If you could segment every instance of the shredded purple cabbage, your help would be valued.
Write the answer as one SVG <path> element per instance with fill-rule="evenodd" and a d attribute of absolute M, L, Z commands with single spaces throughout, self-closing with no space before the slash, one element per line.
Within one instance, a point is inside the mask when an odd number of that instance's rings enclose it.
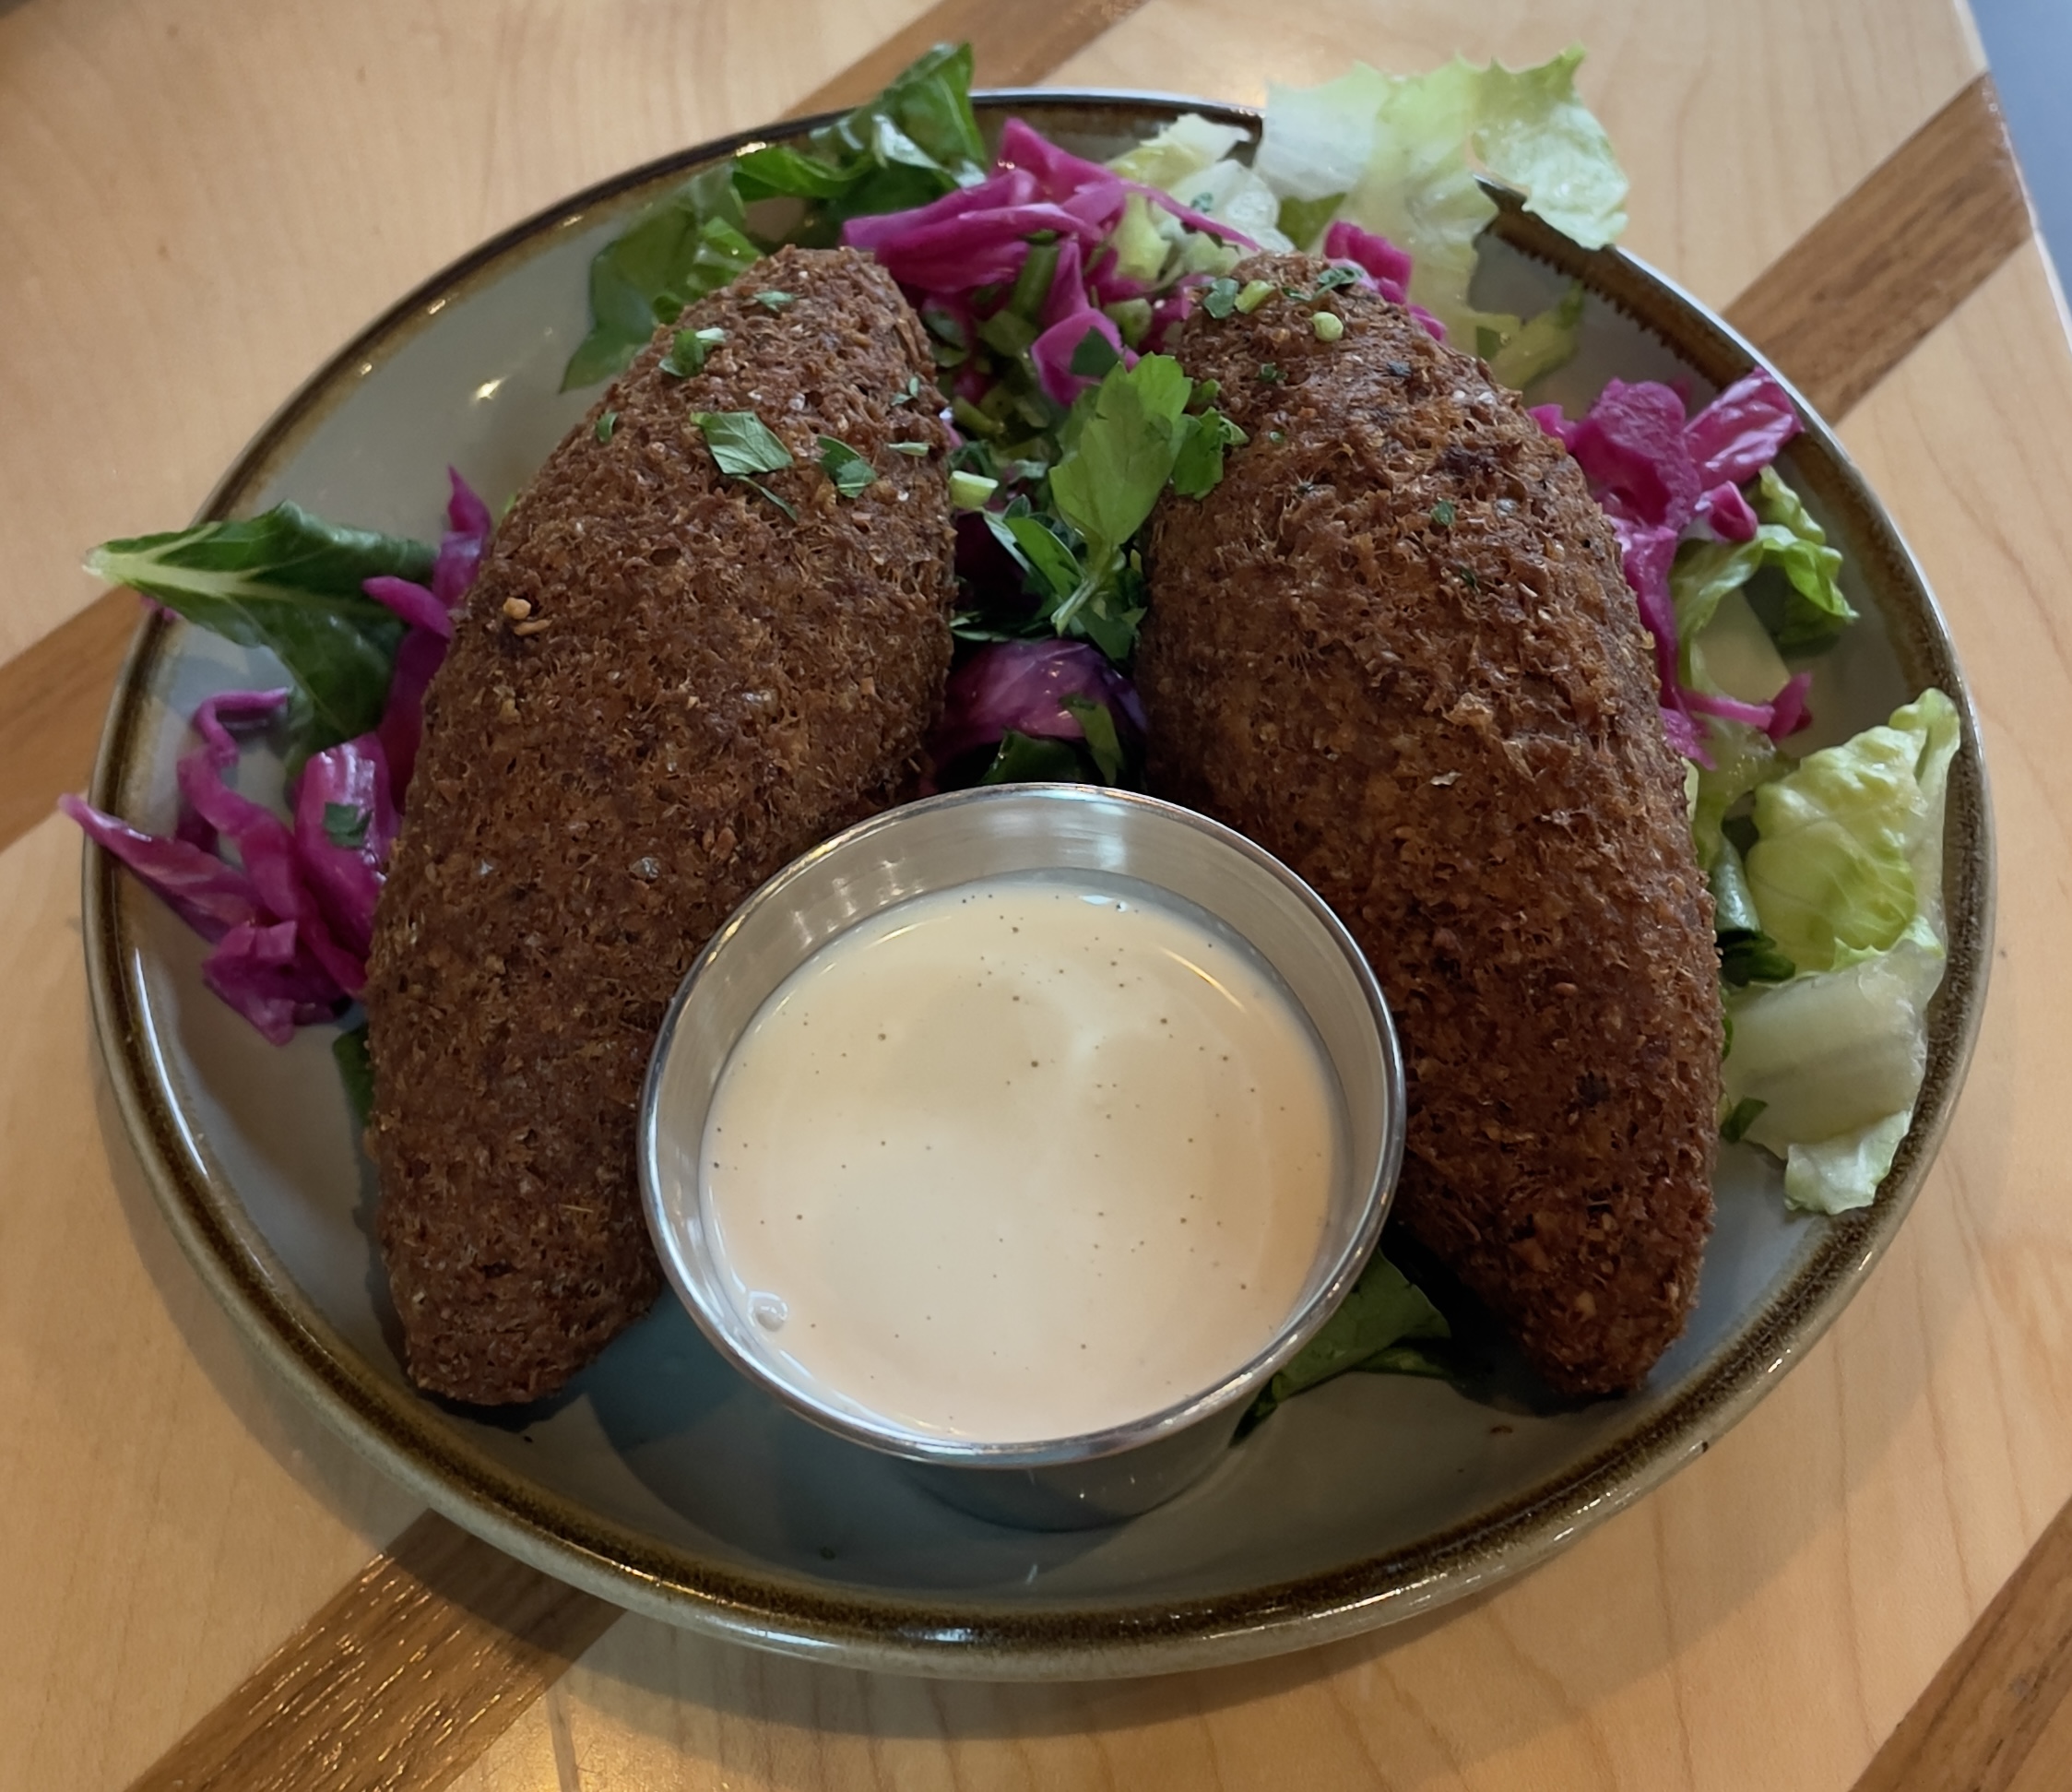
<path fill-rule="evenodd" d="M 1071 362 L 1091 331 L 1099 331 L 1125 361 L 1134 361 L 1103 306 L 1139 298 L 1154 301 L 1147 346 L 1155 348 L 1186 310 L 1187 293 L 1178 291 L 1160 296 L 1119 272 L 1117 254 L 1105 245 L 1120 222 L 1129 198 L 1137 194 L 1193 229 L 1245 248 L 1257 247 L 1250 238 L 1176 201 L 1170 196 L 1061 149 L 1020 119 L 1010 119 L 1002 132 L 994 171 L 984 180 L 909 211 L 851 218 L 843 226 L 844 243 L 870 251 L 924 313 L 950 320 L 967 332 L 989 312 L 983 291 L 1010 285 L 1023 270 L 1034 234 L 1049 233 L 1058 244 L 1058 263 L 1041 312 L 1042 331 L 1029 351 L 1044 391 L 1065 406 L 1093 381 L 1071 372 Z M 960 379 L 957 396 L 976 401 L 984 396 L 984 385 Z"/>
<path fill-rule="evenodd" d="M 1083 641 L 1056 639 L 999 642 L 979 648 L 955 671 L 946 686 L 944 713 L 929 741 L 930 757 L 941 768 L 977 748 L 995 744 L 1010 730 L 1038 738 L 1083 740 L 1083 723 L 1064 706 L 1067 698 L 1082 698 L 1104 706 L 1115 718 L 1119 735 L 1142 741 L 1145 731 L 1145 715 L 1134 687 L 1097 648 Z"/>
<path fill-rule="evenodd" d="M 1668 579 L 1678 544 L 1693 529 L 1733 541 L 1753 539 L 1758 521 L 1740 487 L 1761 472 L 1801 427 L 1790 397 L 1774 376 L 1758 368 L 1689 417 L 1677 391 L 1663 383 L 1610 381 L 1583 418 L 1570 421 L 1553 404 L 1531 412 L 1545 433 L 1562 441 L 1578 462 L 1620 542 L 1623 570 L 1654 642 L 1664 728 L 1681 754 L 1709 765 L 1698 717 L 1707 714 L 1746 722 L 1781 738 L 1805 722 L 1806 677 L 1794 678 L 1769 705 L 1753 705 L 1693 691 L 1679 679 L 1677 634 Z"/>
<path fill-rule="evenodd" d="M 411 624 L 398 648 L 379 730 L 312 755 L 288 794 L 292 825 L 230 785 L 242 755 L 235 730 L 266 726 L 284 713 L 290 692 L 230 690 L 203 700 L 192 720 L 198 742 L 175 764 L 183 807 L 173 836 L 150 835 L 66 794 L 58 804 L 95 843 L 117 857 L 213 947 L 201 967 L 207 985 L 273 1043 L 285 1044 L 298 1027 L 335 1017 L 363 988 L 375 908 L 420 739 L 424 691 L 445 653 L 455 615 L 476 575 L 493 527 L 488 507 L 450 469 L 449 528 L 441 541 L 430 587 L 394 578 L 369 579 L 364 589 Z"/>

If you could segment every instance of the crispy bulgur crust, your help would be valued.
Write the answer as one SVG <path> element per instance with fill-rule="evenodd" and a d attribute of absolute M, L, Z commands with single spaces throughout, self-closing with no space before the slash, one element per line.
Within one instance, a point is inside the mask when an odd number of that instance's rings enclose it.
<path fill-rule="evenodd" d="M 1250 435 L 1205 501 L 1168 496 L 1153 521 L 1147 565 L 1153 598 L 1138 659 L 1154 788 L 1233 824 L 1292 864 L 1344 918 L 1375 966 L 1403 1038 L 1410 1097 L 1407 1151 L 1395 1214 L 1510 1325 L 1541 1376 L 1564 1394 L 1605 1393 L 1633 1387 L 1685 1324 L 1710 1224 L 1722 1036 L 1710 900 L 1691 847 L 1679 763 L 1661 728 L 1652 656 L 1608 527 L 1573 462 L 1473 360 L 1434 341 L 1405 310 L 1356 289 L 1320 302 L 1345 320 L 1343 339 L 1323 343 L 1309 323 L 1314 303 L 1275 296 L 1249 315 L 1191 316 L 1175 350 L 1191 375 L 1221 381 L 1220 404 Z M 1273 256 L 1237 271 L 1308 293 L 1325 263 Z"/>
<path fill-rule="evenodd" d="M 933 379 L 925 338 L 893 281 L 864 255 L 786 249 L 678 321 L 728 331 L 699 374 L 682 380 L 658 371 L 673 332 L 665 329 L 559 447 L 501 528 L 428 699 L 425 740 L 376 925 L 366 998 L 377 1094 L 369 1134 L 382 1181 L 378 1228 L 413 1379 L 425 1389 L 473 1403 L 523 1402 L 552 1392 L 650 1305 L 661 1284 L 637 1194 L 633 1121 L 645 1067 L 666 1005 L 695 955 L 734 905 L 799 851 L 891 801 L 939 707 L 951 651 L 952 533 L 943 468 L 947 438 L 930 406 L 894 402 L 912 376 Z M 717 470 L 693 412 L 755 410 L 799 463 L 762 479 L 799 516 Z M 817 465 L 816 434 L 836 437 L 869 458 L 881 477 L 857 499 L 842 499 Z M 894 441 L 926 443 L 926 458 L 890 451 Z"/>

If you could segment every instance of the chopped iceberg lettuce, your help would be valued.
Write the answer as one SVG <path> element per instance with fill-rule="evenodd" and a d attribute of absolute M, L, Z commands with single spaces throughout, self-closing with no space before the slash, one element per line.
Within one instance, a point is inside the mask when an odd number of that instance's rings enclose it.
<path fill-rule="evenodd" d="M 1728 1109 L 1764 1103 L 1746 1131 L 1747 1139 L 1786 1157 L 1786 1199 L 1794 1206 L 1830 1214 L 1870 1204 L 1911 1120 L 1925 1065 L 1925 1012 L 1943 975 L 1946 949 L 1941 896 L 1942 837 L 1948 772 L 1961 732 L 1955 705 L 1932 688 L 1881 726 L 1807 758 L 1796 771 L 1757 790 L 1757 843 L 1747 857 L 1748 886 L 1765 932 L 1802 969 L 1798 978 L 1729 1000 L 1733 1043 L 1723 1070 Z"/>
<path fill-rule="evenodd" d="M 1277 226 L 1281 198 L 1261 175 L 1230 154 L 1246 135 L 1240 127 L 1217 125 L 1194 113 L 1186 113 L 1142 145 L 1112 160 L 1107 166 L 1121 176 L 1164 192 L 1192 211 L 1245 234 L 1261 249 L 1283 253 L 1296 245 Z M 1129 267 L 1125 257 L 1124 274 L 1148 282 L 1159 270 L 1155 265 L 1148 275 Z M 1177 243 L 1182 232 L 1174 227 L 1169 239 Z"/>
<path fill-rule="evenodd" d="M 1958 740 L 1956 709 L 1940 692 L 1932 691 L 1896 713 L 1889 725 L 1868 729 L 1842 745 L 1810 754 L 1794 772 L 1756 791 L 1755 824 L 1758 839 L 1746 857 L 1750 885 L 1766 930 L 1802 967 L 1823 971 L 1890 948 L 1939 885 L 1941 811 L 1948 765 Z"/>
<path fill-rule="evenodd" d="M 1410 296 L 1439 318 L 1457 342 L 1496 360 L 1521 327 L 1517 316 L 1480 312 L 1468 300 L 1479 234 L 1497 210 L 1477 179 L 1482 172 L 1525 192 L 1527 207 L 1587 247 L 1603 247 L 1623 229 L 1626 183 L 1603 129 L 1574 93 L 1573 77 L 1582 52 L 1574 48 L 1537 67 L 1514 71 L 1494 63 L 1480 68 L 1459 58 L 1424 76 L 1393 77 L 1359 64 L 1339 79 L 1310 89 L 1271 87 L 1254 172 L 1284 200 L 1304 208 L 1343 194 L 1337 215 L 1388 238 L 1411 254 L 1416 266 Z M 1526 353 L 1536 362 L 1559 349 L 1556 319 L 1547 318 Z"/>

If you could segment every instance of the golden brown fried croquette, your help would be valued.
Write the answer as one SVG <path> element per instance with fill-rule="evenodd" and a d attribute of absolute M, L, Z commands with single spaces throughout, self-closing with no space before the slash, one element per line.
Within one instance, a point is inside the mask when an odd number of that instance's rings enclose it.
<path fill-rule="evenodd" d="M 687 313 L 675 326 L 727 332 L 689 378 L 660 370 L 675 332 L 665 328 L 559 447 L 500 528 L 427 701 L 425 740 L 376 924 L 366 998 L 376 1095 L 370 1134 L 382 1181 L 378 1228 L 413 1378 L 420 1387 L 471 1403 L 519 1402 L 550 1394 L 648 1307 L 661 1285 L 636 1186 L 633 1121 L 644 1071 L 667 1003 L 706 939 L 740 898 L 804 849 L 891 801 L 939 708 L 951 652 L 952 538 L 941 423 L 902 394 L 933 375 L 921 327 L 888 276 L 856 252 L 785 250 Z M 693 413 L 755 411 L 798 463 L 760 478 L 773 498 L 718 470 Z M 817 466 L 819 435 L 839 439 L 871 462 L 877 481 L 847 499 Z"/>
<path fill-rule="evenodd" d="M 1343 917 L 1374 964 L 1402 1035 L 1410 1098 L 1406 1158 L 1395 1214 L 1511 1327 L 1542 1377 L 1565 1394 L 1632 1388 L 1685 1324 L 1710 1224 L 1722 1035 L 1710 899 L 1691 846 L 1679 760 L 1664 736 L 1651 651 L 1609 528 L 1572 460 L 1473 359 L 1437 343 L 1406 311 L 1365 290 L 1314 293 L 1322 261 L 1271 256 L 1237 270 L 1284 290 L 1249 314 L 1192 315 L 1175 347 L 1190 374 L 1221 382 L 1220 405 L 1250 436 L 1204 501 L 1167 496 L 1153 521 L 1146 564 L 1153 596 L 1138 658 L 1154 788 L 1234 825 L 1292 864 Z M 1319 308 L 1343 316 L 1343 338 L 1322 341 L 1310 320 Z"/>

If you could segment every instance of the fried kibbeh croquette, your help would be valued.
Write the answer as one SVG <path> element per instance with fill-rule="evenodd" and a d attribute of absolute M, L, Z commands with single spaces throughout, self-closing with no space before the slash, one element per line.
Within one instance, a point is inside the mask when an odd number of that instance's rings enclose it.
<path fill-rule="evenodd" d="M 648 1308 L 661 1286 L 637 1188 L 633 1133 L 642 1078 L 666 1005 L 705 942 L 738 901 L 806 848 L 894 801 L 939 709 L 951 653 L 952 533 L 941 422 L 906 396 L 933 374 L 919 323 L 885 273 L 856 252 L 783 250 L 665 328 L 556 450 L 500 528 L 427 701 L 424 742 L 375 928 L 366 995 L 376 1092 L 369 1136 L 380 1174 L 379 1236 L 415 1383 L 467 1403 L 519 1403 L 550 1394 Z M 754 411 L 796 460 L 752 485 L 721 472 L 693 414 Z M 816 465 L 823 434 L 867 457 L 878 479 L 851 499 Z M 723 329 L 700 368 L 681 378 L 661 367 L 678 329 Z"/>
<path fill-rule="evenodd" d="M 1267 256 L 1236 271 L 1282 289 L 1250 314 L 1193 313 L 1175 351 L 1249 438 L 1203 501 L 1168 495 L 1153 519 L 1146 564 L 1152 597 L 1138 660 L 1153 789 L 1232 824 L 1293 865 L 1345 920 L 1379 973 L 1402 1038 L 1409 1094 L 1407 1148 L 1394 1214 L 1510 1326 L 1542 1379 L 1565 1395 L 1630 1390 L 1685 1325 L 1710 1225 L 1723 1037 L 1710 899 L 1690 843 L 1681 764 L 1664 735 L 1651 646 L 1622 576 L 1617 544 L 1576 465 L 1477 361 L 1436 342 L 1407 311 L 1364 289 L 1316 293 L 1321 260 Z"/>

